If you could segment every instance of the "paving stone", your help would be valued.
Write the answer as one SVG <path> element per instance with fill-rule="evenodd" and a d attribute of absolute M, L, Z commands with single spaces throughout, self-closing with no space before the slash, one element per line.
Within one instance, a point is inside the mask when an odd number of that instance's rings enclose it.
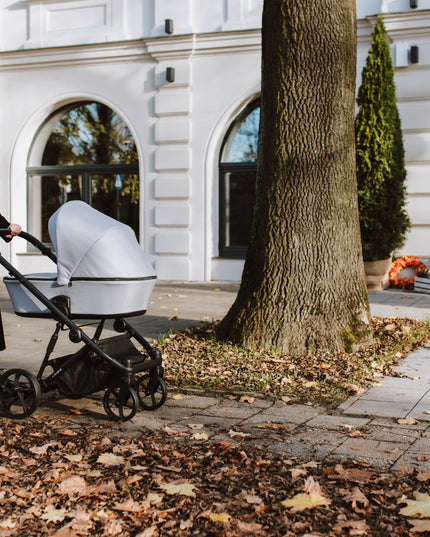
<path fill-rule="evenodd" d="M 327 429 L 334 430 L 340 430 L 344 432 L 348 432 L 348 430 L 358 429 L 368 424 L 370 420 L 367 418 L 358 418 L 346 416 L 320 415 L 314 418 L 313 418 L 306 423 L 306 427 L 314 427 Z"/>
<path fill-rule="evenodd" d="M 415 440 L 415 441 L 410 447 L 408 451 L 411 453 L 418 453 L 430 457 L 430 438 L 428 437 L 422 437 Z"/>
<path fill-rule="evenodd" d="M 408 451 L 401 456 L 394 464 L 391 468 L 392 471 L 399 471 L 403 468 L 409 469 L 413 469 L 415 468 L 419 471 L 426 472 L 430 472 L 430 460 L 417 460 L 421 456 L 415 453 L 411 453 Z"/>
<path fill-rule="evenodd" d="M 397 418 L 393 419 L 375 418 L 370 421 L 369 426 L 394 428 L 401 430 L 406 429 L 421 431 L 425 431 L 429 427 L 428 424 L 419 422 L 412 424 L 414 425 L 408 424 L 399 424 Z"/>
<path fill-rule="evenodd" d="M 386 442 L 399 443 L 406 443 L 406 442 L 410 444 L 416 440 L 420 435 L 420 431 L 407 429 L 391 428 L 381 427 L 379 428 L 375 428 L 365 435 L 366 437 L 373 440 Z"/>
<path fill-rule="evenodd" d="M 304 423 L 313 418 L 319 415 L 321 411 L 313 407 L 302 405 L 275 404 L 269 409 L 263 411 L 258 415 L 264 416 L 268 421 L 277 422 L 290 422 L 300 424 Z"/>
<path fill-rule="evenodd" d="M 389 461 L 393 462 L 402 455 L 405 450 L 409 447 L 409 443 L 397 443 L 377 441 L 364 438 L 349 438 L 333 452 L 335 455 L 343 455 L 355 459 L 376 459 L 387 462 Z"/>
<path fill-rule="evenodd" d="M 230 428 L 241 424 L 243 420 L 240 418 L 228 418 L 216 416 L 211 416 L 200 414 L 195 414 L 189 419 L 176 422 L 184 426 L 188 426 L 188 424 L 202 425 L 205 427 L 217 427 Z M 188 431 L 189 430 L 193 429 L 188 427 Z"/>
<path fill-rule="evenodd" d="M 360 399 L 343 412 L 344 414 L 365 416 L 386 417 L 402 418 L 407 416 L 412 409 L 411 405 L 404 404 L 396 402 L 383 402 Z"/>
<path fill-rule="evenodd" d="M 200 413 L 205 415 L 212 416 L 218 416 L 226 418 L 240 418 L 244 420 L 256 414 L 261 411 L 259 408 L 250 406 L 232 404 L 224 403 L 220 403 L 211 406 L 206 409 L 200 411 Z"/>
<path fill-rule="evenodd" d="M 180 399 L 175 399 L 173 395 L 168 396 L 164 406 L 178 407 L 198 409 L 207 408 L 212 405 L 217 404 L 219 400 L 217 398 L 208 396 L 200 396 L 184 394 L 183 396 L 182 393 Z"/>

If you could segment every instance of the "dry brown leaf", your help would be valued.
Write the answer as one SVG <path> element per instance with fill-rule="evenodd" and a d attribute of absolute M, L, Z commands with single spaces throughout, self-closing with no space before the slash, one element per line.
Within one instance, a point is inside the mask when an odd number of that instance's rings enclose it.
<path fill-rule="evenodd" d="M 352 503 L 352 506 L 355 510 L 357 507 L 357 503 L 361 503 L 363 507 L 367 507 L 369 505 L 369 501 L 366 497 L 358 487 L 355 487 L 352 492 L 348 493 L 345 497 L 345 500 Z"/>
<path fill-rule="evenodd" d="M 117 466 L 122 464 L 125 462 L 124 457 L 116 455 L 112 453 L 102 453 L 98 458 L 96 462 L 102 464 L 106 466 Z"/>
<path fill-rule="evenodd" d="M 309 476 L 306 480 L 304 484 L 304 491 L 309 494 L 321 495 L 324 493 L 323 492 L 320 485 L 318 481 L 317 481 L 311 476 Z"/>
<path fill-rule="evenodd" d="M 411 417 L 407 417 L 405 418 L 401 418 L 396 421 L 400 424 L 411 425 L 413 425 L 420 423 L 415 419 Z"/>
<path fill-rule="evenodd" d="M 86 482 L 82 477 L 75 475 L 66 478 L 59 483 L 58 489 L 60 494 L 66 494 L 69 496 L 85 496 L 88 492 L 88 486 Z"/>
<path fill-rule="evenodd" d="M 123 502 L 121 503 L 117 503 L 111 508 L 115 510 L 128 512 L 137 513 L 141 512 L 144 508 L 145 507 L 132 499 L 134 498 L 129 497 Z"/>
<path fill-rule="evenodd" d="M 410 530 L 411 532 L 416 533 L 426 532 L 430 532 L 430 520 L 426 519 L 408 519 L 409 524 L 413 525 L 412 526 Z"/>

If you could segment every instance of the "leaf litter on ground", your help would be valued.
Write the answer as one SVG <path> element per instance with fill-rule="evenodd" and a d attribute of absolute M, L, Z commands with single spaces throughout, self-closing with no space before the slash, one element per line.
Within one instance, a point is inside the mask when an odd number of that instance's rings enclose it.
<path fill-rule="evenodd" d="M 353 394 L 361 394 L 367 386 L 390 374 L 397 375 L 393 371 L 395 365 L 411 351 L 421 346 L 430 339 L 430 323 L 413 319 L 385 318 L 373 317 L 374 343 L 366 349 L 349 353 L 338 353 L 319 352 L 309 355 L 290 356 L 286 355 L 280 356 L 256 349 L 242 348 L 227 342 L 217 341 L 215 337 L 216 323 L 208 323 L 173 333 L 161 340 L 157 345 L 162 352 L 165 368 L 166 381 L 170 389 L 175 388 L 181 391 L 201 391 L 205 393 L 236 393 L 255 394 L 286 401 L 317 403 L 329 407 L 336 406 Z"/>
<path fill-rule="evenodd" d="M 209 440 L 203 443 L 192 441 L 192 432 L 175 436 L 166 433 L 124 428 L 107 423 L 93 422 L 82 416 L 65 419 L 34 416 L 18 423 L 0 417 L 0 482 L 0 536 L 38 536 L 70 537 L 74 536 L 119 537 L 219 536 L 232 537 L 259 536 L 349 536 L 354 535 L 385 536 L 424 535 L 430 526 L 430 498 L 426 492 L 430 479 L 430 474 L 405 469 L 395 472 L 372 468 L 368 464 L 351 461 L 336 462 L 311 460 L 305 463 L 284 454 L 276 454 L 243 441 Z M 61 433 L 72 421 L 76 435 L 70 440 Z M 124 460 L 122 464 L 112 464 L 111 452 L 120 452 Z M 32 448 L 49 442 L 53 448 L 34 453 Z M 82 454 L 82 461 L 69 461 L 64 455 Z"/>

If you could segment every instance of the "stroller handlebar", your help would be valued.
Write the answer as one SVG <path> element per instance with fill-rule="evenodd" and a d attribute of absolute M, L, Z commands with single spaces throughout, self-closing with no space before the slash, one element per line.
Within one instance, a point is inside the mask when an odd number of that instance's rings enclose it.
<path fill-rule="evenodd" d="M 48 257 L 55 263 L 57 263 L 57 258 L 54 252 L 35 237 L 32 235 L 22 230 L 17 236 L 22 238 L 40 250 L 40 252 Z M 8 228 L 0 228 L 0 237 L 4 237 L 10 234 L 11 230 Z"/>

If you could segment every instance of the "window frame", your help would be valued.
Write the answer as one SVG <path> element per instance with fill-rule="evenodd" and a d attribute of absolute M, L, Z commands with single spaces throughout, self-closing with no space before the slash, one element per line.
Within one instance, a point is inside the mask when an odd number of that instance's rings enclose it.
<path fill-rule="evenodd" d="M 68 166 L 60 165 L 59 166 L 53 165 L 27 166 L 26 170 L 27 174 L 28 209 L 29 209 L 28 221 L 32 223 L 32 216 L 38 209 L 34 207 L 35 200 L 33 198 L 30 186 L 30 176 L 37 176 L 78 175 L 82 175 L 82 200 L 92 206 L 92 196 L 91 179 L 92 175 L 101 174 L 109 175 L 124 174 L 135 174 L 139 175 L 139 163 L 131 164 L 92 165 L 72 165 Z"/>
<path fill-rule="evenodd" d="M 244 259 L 247 251 L 247 247 L 229 246 L 226 243 L 227 222 L 226 185 L 226 174 L 230 172 L 242 171 L 255 173 L 254 190 L 256 185 L 257 161 L 228 162 L 223 160 L 226 148 L 238 131 L 238 127 L 253 111 L 261 106 L 261 98 L 259 97 L 248 104 L 235 118 L 228 129 L 224 137 L 219 156 L 218 171 L 219 169 L 219 186 L 218 190 L 219 200 L 219 220 L 218 229 L 219 233 L 218 240 L 218 254 L 220 258 L 233 259 Z"/>

